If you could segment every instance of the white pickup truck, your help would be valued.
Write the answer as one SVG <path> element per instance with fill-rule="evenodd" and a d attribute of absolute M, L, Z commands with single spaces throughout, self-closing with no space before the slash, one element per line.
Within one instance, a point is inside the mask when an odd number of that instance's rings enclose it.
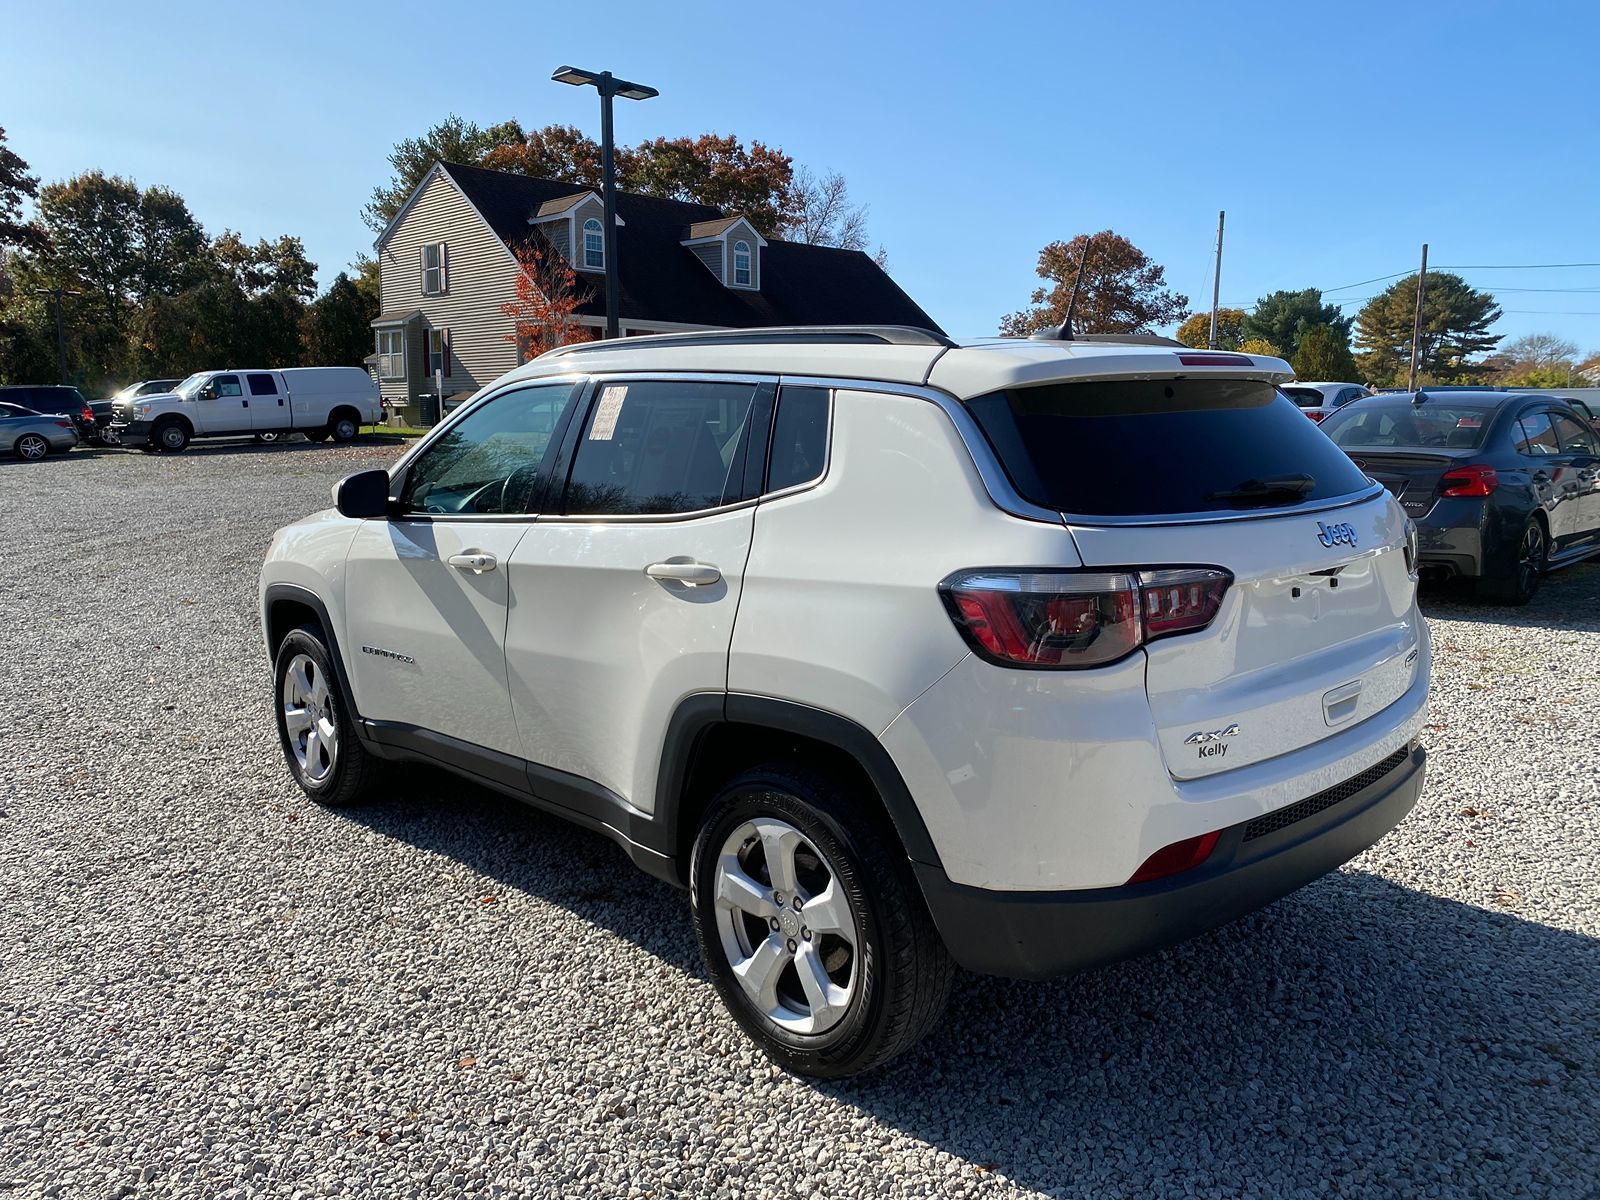
<path fill-rule="evenodd" d="M 263 440 L 275 440 L 297 430 L 313 440 L 351 441 L 364 423 L 374 423 L 381 418 L 380 390 L 367 372 L 357 367 L 304 367 L 279 370 L 244 370 L 206 371 L 191 375 L 170 392 L 117 401 L 107 433 L 111 442 L 155 451 L 182 452 L 193 438 L 254 435 Z"/>

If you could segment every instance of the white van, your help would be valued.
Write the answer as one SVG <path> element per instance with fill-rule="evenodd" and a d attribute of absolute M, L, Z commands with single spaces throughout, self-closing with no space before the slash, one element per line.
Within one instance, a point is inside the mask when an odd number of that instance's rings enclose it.
<path fill-rule="evenodd" d="M 313 440 L 351 441 L 364 423 L 376 423 L 382 415 L 378 385 L 364 369 L 353 367 L 304 367 L 279 370 L 236 369 L 199 372 L 187 378 L 171 392 L 116 401 L 108 431 L 111 441 L 124 445 L 175 453 L 184 450 L 192 438 L 253 435 L 268 441 L 297 430 Z"/>

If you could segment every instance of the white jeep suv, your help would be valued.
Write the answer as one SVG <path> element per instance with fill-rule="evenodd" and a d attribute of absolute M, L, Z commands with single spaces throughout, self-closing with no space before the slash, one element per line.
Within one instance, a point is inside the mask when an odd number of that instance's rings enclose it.
<path fill-rule="evenodd" d="M 1406 814 L 1420 793 L 1430 653 L 1405 515 L 1274 386 L 1291 376 L 1281 359 L 1202 351 L 1151 338 L 955 342 L 917 329 L 816 328 L 677 335 L 585 344 L 548 353 L 487 387 L 388 470 L 350 475 L 334 488 L 337 507 L 278 531 L 262 569 L 261 600 L 282 742 L 293 777 L 315 801 L 338 805 L 382 796 L 384 763 L 424 760 L 605 833 L 645 870 L 687 888 L 707 972 L 735 1019 L 781 1065 L 817 1077 L 856 1074 L 911 1046 L 938 1018 L 956 968 L 1037 979 L 1138 953 L 1219 925 L 1315 879 L 1370 846 Z"/>

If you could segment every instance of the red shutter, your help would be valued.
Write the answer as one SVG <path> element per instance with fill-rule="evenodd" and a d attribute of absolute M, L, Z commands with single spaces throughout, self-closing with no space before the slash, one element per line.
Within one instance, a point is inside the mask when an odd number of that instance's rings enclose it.
<path fill-rule="evenodd" d="M 451 335 L 449 329 L 441 331 L 442 345 L 442 353 L 443 375 L 448 379 L 451 375 Z"/>

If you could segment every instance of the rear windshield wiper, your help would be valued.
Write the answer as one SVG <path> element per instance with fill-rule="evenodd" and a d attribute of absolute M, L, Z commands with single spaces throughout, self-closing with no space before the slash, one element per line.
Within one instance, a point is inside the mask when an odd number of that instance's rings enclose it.
<path fill-rule="evenodd" d="M 1302 498 L 1311 492 L 1316 486 L 1316 480 L 1308 474 L 1302 473 L 1261 479 L 1250 479 L 1233 488 L 1210 493 L 1204 498 L 1208 501 L 1260 502 L 1287 496 Z"/>

